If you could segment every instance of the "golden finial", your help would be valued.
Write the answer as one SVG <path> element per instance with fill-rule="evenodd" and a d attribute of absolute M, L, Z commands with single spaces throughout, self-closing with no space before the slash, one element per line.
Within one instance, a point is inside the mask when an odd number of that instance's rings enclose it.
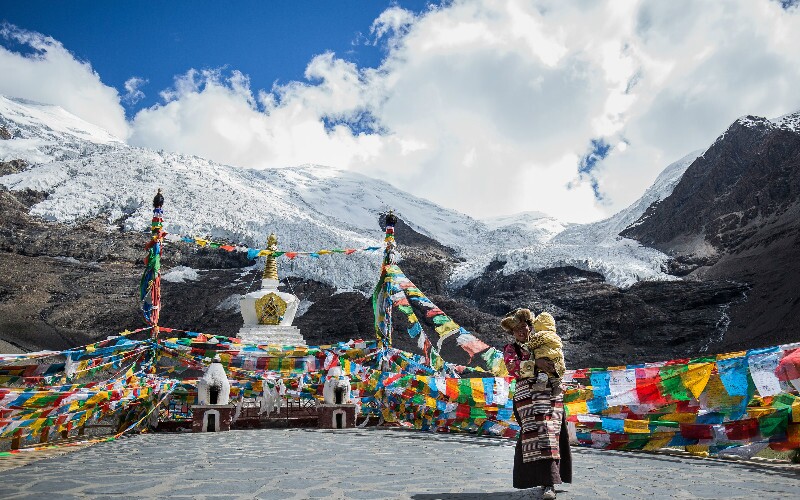
<path fill-rule="evenodd" d="M 277 262 L 275 257 L 271 254 L 267 256 L 264 270 L 262 278 L 263 279 L 279 280 L 277 269 Z M 273 252 L 277 251 L 278 247 L 278 241 L 277 236 L 272 232 L 267 239 L 267 246 L 266 250 Z"/>

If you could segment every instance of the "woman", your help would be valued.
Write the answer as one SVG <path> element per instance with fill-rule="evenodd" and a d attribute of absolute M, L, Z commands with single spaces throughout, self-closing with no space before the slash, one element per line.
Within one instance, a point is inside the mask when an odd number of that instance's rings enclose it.
<path fill-rule="evenodd" d="M 553 391 L 552 382 L 545 376 L 539 378 L 539 371 L 551 373 L 555 370 L 552 360 L 545 358 L 533 359 L 533 355 L 521 345 L 527 342 L 533 328 L 534 318 L 529 309 L 518 309 L 508 314 L 501 322 L 501 328 L 513 335 L 514 341 L 504 347 L 504 359 L 510 375 L 516 378 L 516 387 L 513 404 L 515 417 L 521 428 L 515 451 L 513 478 L 513 486 L 520 489 L 542 486 L 542 499 L 552 500 L 557 497 L 553 486 L 564 482 L 570 483 L 572 478 L 571 457 L 563 407 L 563 394 L 559 391 Z"/>

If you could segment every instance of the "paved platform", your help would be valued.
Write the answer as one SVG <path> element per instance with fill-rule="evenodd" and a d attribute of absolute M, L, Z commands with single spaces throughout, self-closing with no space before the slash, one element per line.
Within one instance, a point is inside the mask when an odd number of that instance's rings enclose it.
<path fill-rule="evenodd" d="M 539 490 L 515 490 L 511 487 L 512 441 L 465 436 L 376 429 L 350 430 L 265 429 L 203 434 L 157 434 L 137 435 L 38 460 L 0 473 L 0 498 L 160 498 L 183 499 L 229 498 L 294 499 L 323 498 L 350 499 L 510 499 L 539 498 Z M 789 466 L 775 467 L 719 460 L 573 448 L 575 483 L 558 487 L 558 499 L 679 498 L 737 498 L 782 499 L 796 497 L 800 487 L 800 468 Z"/>

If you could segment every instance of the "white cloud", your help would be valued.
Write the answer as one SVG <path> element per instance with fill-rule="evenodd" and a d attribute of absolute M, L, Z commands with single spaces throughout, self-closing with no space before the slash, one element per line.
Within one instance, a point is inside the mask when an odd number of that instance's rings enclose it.
<path fill-rule="evenodd" d="M 145 98 L 145 93 L 139 88 L 148 83 L 149 80 L 134 76 L 128 79 L 124 84 L 126 92 L 121 101 L 129 105 L 133 105 Z"/>
<path fill-rule="evenodd" d="M 378 18 L 374 21 L 370 29 L 370 33 L 375 37 L 374 45 L 378 43 L 380 39 L 388 35 L 390 36 L 390 43 L 393 44 L 405 33 L 407 29 L 415 20 L 415 15 L 411 11 L 395 6 L 389 8 L 380 14 Z"/>
<path fill-rule="evenodd" d="M 1 24 L 0 29 L 0 39 L 21 47 L 20 51 L 10 50 L 0 43 L 0 94 L 28 99 L 49 104 L 57 104 L 73 114 L 105 129 L 123 139 L 127 137 L 128 127 L 118 93 L 114 88 L 103 84 L 88 62 L 79 61 L 58 41 L 40 34 L 23 30 L 9 24 Z"/>
<path fill-rule="evenodd" d="M 133 133 L 130 140 L 132 144 L 193 154 L 228 164 L 258 168 L 289 167 L 307 163 L 314 163 L 346 168 L 360 156 L 373 156 L 381 138 L 376 135 L 353 135 L 348 127 L 340 125 L 327 128 L 320 117 L 349 118 L 363 100 L 359 95 L 361 86 L 356 68 L 327 54 L 313 59 L 305 75 L 320 82 L 313 84 L 293 83 L 253 97 L 247 77 L 235 70 L 227 77 L 219 71 L 190 71 L 176 79 L 174 87 L 161 93 L 166 103 L 140 111 L 132 122 Z"/>
<path fill-rule="evenodd" d="M 446 206 L 480 217 L 523 211 L 543 211 L 569 221 L 590 221 L 610 214 L 638 198 L 665 166 L 693 150 L 709 145 L 738 116 L 750 114 L 774 117 L 800 109 L 800 9 L 783 10 L 779 2 L 763 0 L 728 2 L 576 1 L 458 0 L 415 14 L 397 6 L 387 9 L 371 24 L 371 35 L 387 52 L 380 68 L 360 68 L 329 52 L 310 59 L 303 81 L 256 89 L 238 70 L 189 70 L 161 93 L 163 103 L 141 111 L 132 120 L 131 144 L 204 156 L 229 164 L 260 168 L 316 163 L 363 172 Z M 578 166 L 594 139 L 615 147 L 587 173 L 579 175 Z M 74 66 L 97 79 L 87 64 L 77 62 L 56 42 L 49 40 L 48 58 L 61 54 Z M 116 105 L 100 99 L 96 108 L 114 110 Z M 606 197 L 597 202 L 592 182 Z"/>
<path fill-rule="evenodd" d="M 165 104 L 141 112 L 135 119 L 133 141 L 147 146 L 178 149 L 234 164 L 256 167 L 279 167 L 311 162 L 355 170 L 385 179 L 406 190 L 479 217 L 528 210 L 543 211 L 570 221 L 586 221 L 603 217 L 635 200 L 669 162 L 709 143 L 738 116 L 750 113 L 775 116 L 800 108 L 800 65 L 795 47 L 800 46 L 800 15 L 782 10 L 778 3 L 755 0 L 733 4 L 702 2 L 521 2 L 459 1 L 415 15 L 399 7 L 388 8 L 372 23 L 371 34 L 386 45 L 387 57 L 378 69 L 362 69 L 329 53 L 314 57 L 307 67 L 306 80 L 252 93 L 246 79 L 235 72 L 230 77 L 190 71 L 165 95 Z M 618 146 L 588 175 L 577 175 L 578 163 L 594 138 Z M 591 183 L 595 178 L 606 201 L 596 201 Z"/>

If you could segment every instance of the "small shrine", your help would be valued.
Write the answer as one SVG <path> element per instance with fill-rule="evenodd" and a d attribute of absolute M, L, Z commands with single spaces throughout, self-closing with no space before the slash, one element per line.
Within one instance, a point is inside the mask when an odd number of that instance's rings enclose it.
<path fill-rule="evenodd" d="M 230 430 L 233 413 L 235 406 L 229 402 L 230 394 L 230 383 L 224 368 L 217 356 L 208 367 L 203 376 L 197 381 L 197 388 L 198 404 L 192 406 L 192 413 L 193 417 L 192 432 L 217 432 Z"/>
<path fill-rule="evenodd" d="M 329 369 L 326 375 L 323 390 L 324 404 L 317 405 L 318 427 L 326 429 L 338 429 L 355 427 L 356 413 L 356 405 L 352 403 L 350 377 L 344 374 L 341 367 L 337 366 Z"/>
<path fill-rule="evenodd" d="M 245 343 L 262 344 L 307 345 L 298 328 L 292 325 L 295 316 L 300 302 L 297 296 L 289 293 L 279 291 L 279 279 L 276 258 L 270 253 L 278 251 L 278 240 L 274 233 L 268 237 L 266 250 L 270 252 L 266 259 L 260 289 L 243 296 L 239 302 L 244 323 L 237 336 Z"/>

